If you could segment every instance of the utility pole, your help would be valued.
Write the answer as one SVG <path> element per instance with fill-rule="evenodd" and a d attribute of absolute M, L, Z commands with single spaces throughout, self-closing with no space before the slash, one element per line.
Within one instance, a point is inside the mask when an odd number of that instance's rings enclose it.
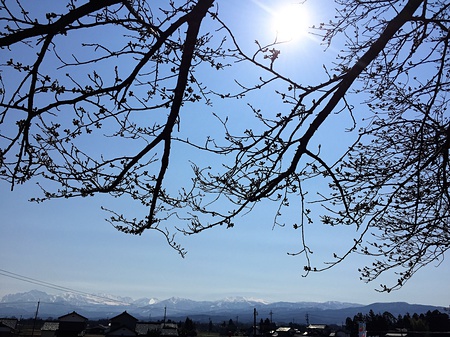
<path fill-rule="evenodd" d="M 256 310 L 256 308 L 254 308 L 254 312 L 253 314 L 254 318 L 253 323 L 253 336 L 256 337 L 256 317 L 258 314 Z"/>
<path fill-rule="evenodd" d="M 165 305 L 164 310 L 164 314 L 163 327 L 167 326 L 166 325 L 166 309 L 167 309 Z"/>
<path fill-rule="evenodd" d="M 34 335 L 35 327 L 38 314 L 40 303 L 40 299 L 38 302 L 36 311 L 33 323 L 32 333 L 31 336 L 33 337 Z"/>

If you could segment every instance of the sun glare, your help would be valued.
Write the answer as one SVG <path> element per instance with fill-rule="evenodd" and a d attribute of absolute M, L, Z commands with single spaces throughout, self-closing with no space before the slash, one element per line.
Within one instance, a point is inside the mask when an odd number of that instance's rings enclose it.
<path fill-rule="evenodd" d="M 277 35 L 277 41 L 281 42 L 286 41 L 294 40 L 306 35 L 307 33 L 310 22 L 308 12 L 304 5 L 298 3 L 296 4 L 292 4 L 285 7 L 274 13 L 273 27 Z"/>

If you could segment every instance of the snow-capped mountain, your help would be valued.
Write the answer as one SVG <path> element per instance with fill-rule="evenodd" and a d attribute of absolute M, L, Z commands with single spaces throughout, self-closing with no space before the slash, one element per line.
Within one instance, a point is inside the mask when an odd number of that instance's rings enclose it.
<path fill-rule="evenodd" d="M 293 318 L 298 322 L 303 322 L 306 315 L 313 323 L 331 323 L 340 324 L 348 317 L 352 317 L 358 313 L 368 313 L 371 309 L 375 312 L 387 311 L 396 316 L 400 314 L 413 313 L 424 313 L 429 310 L 442 309 L 437 307 L 422 305 L 412 305 L 405 303 L 381 303 L 364 306 L 359 304 L 336 302 L 331 301 L 322 303 L 312 302 L 279 302 L 269 303 L 264 300 L 240 297 L 227 298 L 216 301 L 197 301 L 174 297 L 161 301 L 155 298 L 143 298 L 136 300 L 126 297 L 115 297 L 103 294 L 62 293 L 57 295 L 50 295 L 41 291 L 33 290 L 28 292 L 5 295 L 0 301 L 0 317 L 33 317 L 36 312 L 38 302 L 40 303 L 39 310 L 39 317 L 46 319 L 48 317 L 58 317 L 73 311 L 91 319 L 96 319 L 112 317 L 126 310 L 128 312 L 140 320 L 155 320 L 162 319 L 165 315 L 172 320 L 179 321 L 188 317 L 200 322 L 209 322 L 210 319 L 216 322 L 222 322 L 238 316 L 240 322 L 252 322 L 254 309 L 258 311 L 258 320 L 270 317 L 279 322 L 291 322 Z"/>
<path fill-rule="evenodd" d="M 65 292 L 55 295 L 48 294 L 42 291 L 32 290 L 28 292 L 5 295 L 1 300 L 0 303 L 19 302 L 38 302 L 63 303 L 67 303 L 78 306 L 81 305 L 126 305 L 131 304 L 134 302 L 132 298 L 128 297 L 117 297 L 105 294 L 90 294 Z M 147 299 L 146 300 L 149 304 L 151 300 Z"/>
<path fill-rule="evenodd" d="M 154 298 L 141 298 L 137 300 L 134 300 L 132 303 L 132 304 L 139 307 L 143 307 L 148 305 L 152 305 L 158 303 L 159 301 L 158 299 Z"/>
<path fill-rule="evenodd" d="M 233 308 L 240 306 L 245 307 L 249 305 L 253 306 L 262 305 L 266 305 L 270 303 L 266 301 L 261 299 L 248 298 L 244 297 L 229 297 L 219 301 L 214 302 L 214 307 L 221 308 L 229 308 L 230 306 Z"/>

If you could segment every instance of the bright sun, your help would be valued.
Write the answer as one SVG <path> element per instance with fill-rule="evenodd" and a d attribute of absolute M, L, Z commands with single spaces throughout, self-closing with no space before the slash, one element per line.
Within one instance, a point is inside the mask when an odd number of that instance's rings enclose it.
<path fill-rule="evenodd" d="M 274 13 L 273 27 L 277 35 L 277 41 L 281 42 L 286 41 L 294 40 L 306 35 L 310 24 L 310 19 L 307 10 L 304 5 L 296 3 L 298 4 L 292 4 L 285 7 Z"/>

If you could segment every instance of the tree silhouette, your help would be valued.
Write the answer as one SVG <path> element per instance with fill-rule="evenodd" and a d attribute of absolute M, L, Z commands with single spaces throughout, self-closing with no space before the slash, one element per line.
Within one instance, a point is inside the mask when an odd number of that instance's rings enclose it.
<path fill-rule="evenodd" d="M 121 210 L 105 208 L 111 215 L 108 220 L 120 231 L 137 235 L 151 229 L 162 233 L 170 245 L 184 255 L 184 248 L 175 241 L 175 233 L 195 234 L 220 225 L 233 227 L 237 216 L 250 212 L 257 203 L 267 201 L 277 203 L 274 225 L 288 225 L 301 232 L 302 241 L 299 251 L 291 254 L 305 256 L 305 273 L 325 270 L 343 261 L 354 252 L 370 255 L 375 262 L 360 269 L 363 281 L 371 281 L 391 269 L 398 274 L 398 282 L 380 287 L 383 292 L 399 288 L 422 267 L 443 257 L 449 246 L 449 170 L 450 126 L 448 118 L 450 7 L 445 0 L 372 1 L 336 0 L 337 12 L 335 17 L 314 27 L 314 31 L 328 47 L 338 42 L 340 51 L 333 63 L 323 65 L 323 80 L 299 78 L 277 69 L 281 45 L 277 39 L 267 44 L 256 41 L 254 52 L 249 55 L 239 43 L 239 32 L 234 32 L 220 16 L 218 0 L 172 1 L 160 7 L 146 0 L 71 1 L 48 13 L 22 0 L 1 1 L 0 43 L 2 50 L 0 101 L 0 176 L 12 187 L 36 180 L 44 193 L 33 201 L 104 194 L 133 200 L 146 209 L 146 214 L 125 215 Z M 329 226 L 355 226 L 357 233 L 352 244 L 323 265 L 312 264 L 305 225 L 319 218 Z M 318 141 L 325 148 L 328 140 L 315 138 L 326 122 L 335 114 L 354 121 L 348 131 L 355 141 L 343 145 L 337 159 L 322 154 Z M 247 98 L 255 121 L 241 131 L 232 125 L 232 117 L 213 113 L 212 107 L 219 102 L 230 104 Z M 208 112 L 222 128 L 200 139 L 186 121 L 198 106 Z M 261 74 L 252 85 L 244 84 L 245 73 L 234 72 L 236 87 L 224 89 L 217 85 L 216 75 L 232 71 L 241 64 Z M 198 152 L 190 160 L 191 170 L 182 170 L 187 179 L 175 190 L 168 182 L 174 175 L 173 165 L 187 147 Z M 256 93 L 270 96 L 282 103 L 281 113 L 258 108 L 259 102 L 250 100 Z M 282 213 L 296 201 L 299 207 L 297 220 L 285 219 Z M 202 153 L 212 159 L 208 165 L 200 159 Z M 310 186 L 329 186 L 312 192 Z M 361 98 L 364 104 L 356 106 L 354 101 Z M 322 209 L 310 208 L 319 203 Z"/>
<path fill-rule="evenodd" d="M 192 319 L 191 319 L 188 317 L 186 317 L 186 319 L 183 325 L 182 326 L 180 333 L 181 336 L 197 336 L 196 326 Z"/>

